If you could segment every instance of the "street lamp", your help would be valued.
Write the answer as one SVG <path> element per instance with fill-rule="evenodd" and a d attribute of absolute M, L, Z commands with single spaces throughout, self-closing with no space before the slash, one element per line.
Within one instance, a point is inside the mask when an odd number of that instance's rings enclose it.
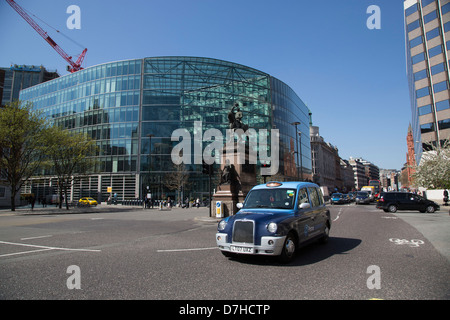
<path fill-rule="evenodd" d="M 297 133 L 300 138 L 300 172 L 301 176 L 300 177 L 300 181 L 303 181 L 303 174 L 302 157 L 302 150 L 301 135 L 302 135 L 301 131 Z"/>
<path fill-rule="evenodd" d="M 301 123 L 297 121 L 298 122 L 294 122 L 290 124 L 295 126 L 296 147 L 297 149 L 297 166 L 296 164 L 297 170 L 297 179 L 299 179 L 299 172 L 298 168 L 299 162 L 299 151 L 298 138 L 298 134 L 297 125 L 298 125 Z"/>
<path fill-rule="evenodd" d="M 149 137 L 149 145 L 148 162 L 148 166 L 147 181 L 148 185 L 147 186 L 148 192 L 149 190 L 151 194 L 150 185 L 150 178 L 151 162 L 152 164 L 151 157 L 151 140 L 154 135 L 152 134 L 147 134 L 147 137 Z M 147 196 L 146 194 L 145 196 Z"/>

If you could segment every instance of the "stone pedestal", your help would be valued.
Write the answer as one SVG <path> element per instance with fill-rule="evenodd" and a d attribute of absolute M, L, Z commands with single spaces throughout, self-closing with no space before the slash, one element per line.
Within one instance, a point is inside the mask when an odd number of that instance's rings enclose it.
<path fill-rule="evenodd" d="M 249 151 L 247 143 L 241 152 L 236 146 L 230 149 L 223 148 L 221 169 L 223 171 L 227 164 L 234 166 L 234 169 L 237 174 L 237 180 L 233 180 L 229 182 L 221 182 L 217 187 L 213 196 L 213 200 L 211 204 L 214 209 L 212 212 L 213 216 L 216 216 L 216 201 L 222 201 L 222 208 L 224 217 L 236 214 L 239 210 L 236 206 L 237 203 L 243 203 L 247 194 L 252 187 L 256 185 L 256 164 L 249 164 Z M 244 159 L 243 163 L 239 163 L 239 159 Z"/>

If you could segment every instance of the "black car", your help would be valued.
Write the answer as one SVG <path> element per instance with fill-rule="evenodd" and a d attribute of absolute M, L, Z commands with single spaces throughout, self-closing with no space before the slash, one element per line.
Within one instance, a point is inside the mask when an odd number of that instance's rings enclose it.
<path fill-rule="evenodd" d="M 425 212 L 432 213 L 440 209 L 439 205 L 433 201 L 426 199 L 419 195 L 411 193 L 405 192 L 389 192 L 387 193 L 381 193 L 376 205 L 377 208 L 382 209 L 386 212 L 394 213 L 398 210 L 417 210 L 423 213 Z"/>

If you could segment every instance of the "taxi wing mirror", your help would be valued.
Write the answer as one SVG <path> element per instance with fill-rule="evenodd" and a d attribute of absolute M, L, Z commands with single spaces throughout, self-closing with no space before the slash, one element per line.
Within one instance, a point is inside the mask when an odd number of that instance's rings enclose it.
<path fill-rule="evenodd" d="M 237 203 L 236 206 L 239 210 L 240 209 L 243 207 L 243 204 L 241 203 Z"/>
<path fill-rule="evenodd" d="M 303 203 L 298 206 L 300 210 L 305 209 L 307 209 L 311 207 L 310 203 Z"/>

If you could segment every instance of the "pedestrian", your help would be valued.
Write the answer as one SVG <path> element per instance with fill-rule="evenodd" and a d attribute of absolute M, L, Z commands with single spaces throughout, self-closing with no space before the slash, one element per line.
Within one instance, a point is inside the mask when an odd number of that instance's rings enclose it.
<path fill-rule="evenodd" d="M 46 207 L 46 197 L 45 196 L 43 197 L 41 202 L 43 207 Z"/>
<path fill-rule="evenodd" d="M 189 207 L 189 201 L 188 197 L 186 197 L 185 202 L 185 208 L 188 209 Z"/>
<path fill-rule="evenodd" d="M 31 200 L 30 198 L 31 202 L 31 210 L 33 210 L 34 209 L 35 201 L 36 200 L 34 196 L 31 196 Z"/>
<path fill-rule="evenodd" d="M 198 197 L 196 200 L 196 205 L 198 209 L 200 205 L 200 201 Z"/>
<path fill-rule="evenodd" d="M 444 200 L 444 205 L 447 206 L 448 204 L 449 198 L 449 194 L 447 190 L 445 189 L 444 188 L 443 197 L 444 195 L 443 202 Z"/>

